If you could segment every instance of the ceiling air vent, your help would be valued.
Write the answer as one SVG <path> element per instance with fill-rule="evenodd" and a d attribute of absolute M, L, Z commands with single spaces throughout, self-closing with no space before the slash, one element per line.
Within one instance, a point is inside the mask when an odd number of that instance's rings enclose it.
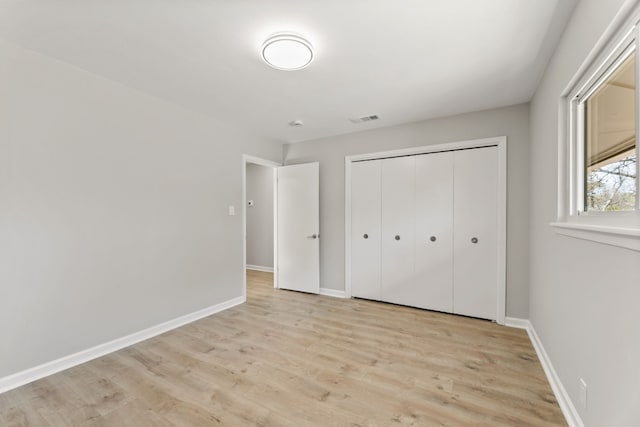
<path fill-rule="evenodd" d="M 366 122 L 377 120 L 379 119 L 379 116 L 377 115 L 368 115 L 370 116 L 365 116 L 357 118 L 352 118 L 348 119 L 353 123 L 356 124 Z"/>

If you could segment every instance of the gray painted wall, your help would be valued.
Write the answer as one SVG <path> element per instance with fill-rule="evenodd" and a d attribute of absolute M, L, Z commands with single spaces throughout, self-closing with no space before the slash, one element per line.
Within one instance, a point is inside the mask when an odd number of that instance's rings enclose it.
<path fill-rule="evenodd" d="M 577 7 L 531 104 L 531 181 L 530 193 L 531 221 L 530 318 L 561 380 L 587 426 L 640 426 L 640 331 L 638 316 L 638 305 L 640 301 L 640 252 L 557 235 L 548 224 L 556 219 L 557 193 L 557 157 L 558 102 L 562 92 L 605 30 L 623 2 L 619 0 L 582 0 Z M 579 402 L 579 378 L 584 378 L 588 387 L 588 409 L 581 409 Z"/>
<path fill-rule="evenodd" d="M 227 216 L 228 204 L 242 212 L 242 153 L 280 161 L 282 145 L 257 141 L 255 137 L 217 124 L 213 118 L 202 116 L 63 63 L 0 41 L 0 268 L 0 377 L 100 344 L 241 295 L 243 279 L 242 216 Z"/>
<path fill-rule="evenodd" d="M 320 161 L 320 187 L 321 287 L 344 290 L 344 192 L 345 188 L 344 173 L 344 156 L 349 155 L 505 135 L 508 139 L 508 171 L 507 316 L 528 318 L 528 173 L 529 109 L 527 104 L 419 122 L 288 145 L 284 146 L 284 157 L 286 164 Z"/>
<path fill-rule="evenodd" d="M 273 268 L 274 245 L 273 236 L 274 227 L 273 206 L 273 168 L 252 164 L 247 164 L 246 173 L 246 199 L 254 201 L 254 206 L 247 208 L 247 265 Z"/>

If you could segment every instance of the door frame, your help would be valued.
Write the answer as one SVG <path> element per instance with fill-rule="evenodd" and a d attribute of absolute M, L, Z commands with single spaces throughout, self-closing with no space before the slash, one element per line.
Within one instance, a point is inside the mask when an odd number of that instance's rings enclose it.
<path fill-rule="evenodd" d="M 507 136 L 501 136 L 495 137 L 462 141 L 385 151 L 345 156 L 345 293 L 347 298 L 352 298 L 351 275 L 351 172 L 352 163 L 359 161 L 425 154 L 449 151 L 496 146 L 498 150 L 498 194 L 497 203 L 498 221 L 497 240 L 498 244 L 497 253 L 498 264 L 497 303 L 496 323 L 505 325 L 506 309 L 506 249 L 507 195 Z"/>
<path fill-rule="evenodd" d="M 274 201 L 273 205 L 274 213 L 273 236 L 274 252 L 274 258 L 273 262 L 274 270 L 274 288 L 277 288 L 277 198 L 277 177 L 276 168 L 282 166 L 282 163 L 277 162 L 249 155 L 242 154 L 242 202 L 243 206 L 242 210 L 243 250 L 243 280 L 242 297 L 246 302 L 247 290 L 246 274 L 247 266 L 247 220 L 246 181 L 246 174 L 247 164 L 254 164 L 271 168 L 273 172 L 273 197 Z"/>

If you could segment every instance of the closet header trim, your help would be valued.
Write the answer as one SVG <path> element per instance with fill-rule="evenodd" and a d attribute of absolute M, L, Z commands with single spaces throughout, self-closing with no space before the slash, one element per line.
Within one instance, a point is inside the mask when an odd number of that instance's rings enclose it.
<path fill-rule="evenodd" d="M 439 144 L 438 144 L 386 151 L 361 154 L 351 155 L 344 157 L 349 162 L 357 162 L 389 158 L 404 157 L 425 154 L 429 154 L 441 152 L 456 151 L 479 148 L 497 146 L 499 147 L 506 143 L 506 136 L 495 137 Z"/>

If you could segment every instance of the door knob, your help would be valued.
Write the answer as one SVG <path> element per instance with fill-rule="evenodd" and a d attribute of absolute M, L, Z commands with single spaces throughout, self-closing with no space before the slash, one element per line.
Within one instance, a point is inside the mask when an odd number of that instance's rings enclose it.
<path fill-rule="evenodd" d="M 396 235 L 395 238 L 395 240 L 400 240 L 400 236 L 398 235 Z"/>
<path fill-rule="evenodd" d="M 319 237 L 320 236 L 316 234 L 312 234 L 314 235 L 308 236 L 312 239 L 315 239 Z"/>
<path fill-rule="evenodd" d="M 364 239 L 368 239 L 369 235 L 368 237 L 368 234 L 365 233 L 363 236 Z"/>
<path fill-rule="evenodd" d="M 436 236 L 431 236 L 430 239 L 431 242 L 435 242 L 437 240 Z"/>
<path fill-rule="evenodd" d="M 473 244 L 477 244 L 478 243 L 478 239 L 477 237 L 473 237 L 471 240 L 471 241 Z"/>

